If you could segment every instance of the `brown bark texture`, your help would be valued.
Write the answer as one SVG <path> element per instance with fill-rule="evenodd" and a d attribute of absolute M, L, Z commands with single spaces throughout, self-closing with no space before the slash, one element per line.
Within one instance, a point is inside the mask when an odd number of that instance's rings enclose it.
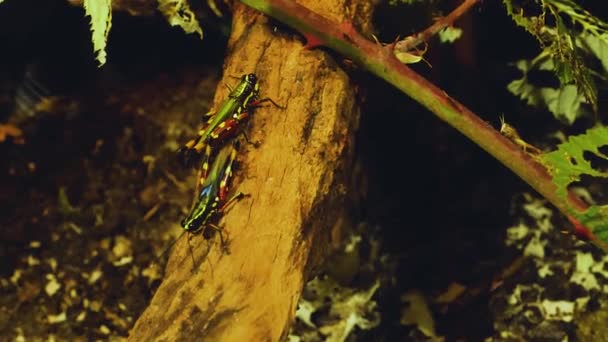
<path fill-rule="evenodd" d="M 359 120 L 354 88 L 336 62 L 326 51 L 305 49 L 299 34 L 276 29 L 268 18 L 237 3 L 224 69 L 224 78 L 219 84 L 214 102 L 216 106 L 228 93 L 227 85 L 235 85 L 234 77 L 253 72 L 260 78 L 260 97 L 269 97 L 287 109 L 279 109 L 269 104 L 254 111 L 247 129 L 249 139 L 259 143 L 258 148 L 243 143 L 237 160 L 240 166 L 232 182 L 232 191 L 241 191 L 250 195 L 233 206 L 220 221 L 228 241 L 230 254 L 222 252 L 217 234 L 210 242 L 197 235 L 190 240 L 197 265 L 194 270 L 185 234 L 174 246 L 165 271 L 165 277 L 148 307 L 137 321 L 129 336 L 129 341 L 277 341 L 285 338 L 293 320 L 302 288 L 313 267 L 318 264 L 328 249 L 330 241 L 335 241 L 345 216 L 347 193 L 351 179 L 354 153 L 354 136 Z M 369 10 L 354 7 L 345 0 L 309 1 L 310 8 L 338 22 L 369 17 Z"/>

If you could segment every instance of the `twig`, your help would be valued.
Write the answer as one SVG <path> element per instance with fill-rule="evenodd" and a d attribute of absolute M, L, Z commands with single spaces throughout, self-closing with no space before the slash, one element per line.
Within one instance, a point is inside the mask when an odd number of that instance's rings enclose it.
<path fill-rule="evenodd" d="M 435 21 L 435 23 L 423 31 L 409 36 L 395 44 L 395 52 L 408 52 L 423 42 L 427 41 L 433 36 L 442 30 L 451 25 L 464 14 L 469 10 L 481 0 L 465 0 L 463 3 L 446 16 L 442 17 Z"/>

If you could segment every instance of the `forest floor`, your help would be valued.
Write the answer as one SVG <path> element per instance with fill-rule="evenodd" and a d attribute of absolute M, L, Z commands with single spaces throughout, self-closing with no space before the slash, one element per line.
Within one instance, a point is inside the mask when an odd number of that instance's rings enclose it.
<path fill-rule="evenodd" d="M 0 340 L 102 340 L 125 337 L 160 283 L 169 247 L 182 231 L 179 223 L 191 205 L 195 171 L 180 167 L 174 151 L 195 132 L 202 113 L 207 111 L 216 86 L 217 72 L 188 67 L 181 71 L 132 82 L 110 92 L 61 100 L 49 98 L 38 104 L 34 117 L 21 121 L 25 144 L 13 144 L 10 138 L 0 144 L 0 240 Z M 305 290 L 291 337 L 302 341 L 344 337 L 353 332 L 354 340 L 373 337 L 390 340 L 403 335 L 414 341 L 440 338 L 471 340 L 563 340 L 608 339 L 604 324 L 608 293 L 608 256 L 560 231 L 566 229 L 562 220 L 542 201 L 529 194 L 508 194 L 497 200 L 488 189 L 496 178 L 477 179 L 475 184 L 453 184 L 456 190 L 448 191 L 447 169 L 424 180 L 425 169 L 411 176 L 422 186 L 398 180 L 405 171 L 394 166 L 394 150 L 377 157 L 373 152 L 396 144 L 377 138 L 387 127 L 371 125 L 361 131 L 373 137 L 360 139 L 362 158 L 369 177 L 368 193 L 353 221 L 355 225 L 345 242 Z M 453 151 L 430 145 L 437 135 L 417 140 L 433 171 L 448 163 L 470 175 L 467 162 L 474 158 L 456 148 L 458 157 L 444 157 Z M 420 205 L 433 207 L 426 212 L 402 199 L 403 189 L 411 189 Z M 430 216 L 408 220 L 411 212 Z M 414 133 L 433 118 L 410 128 Z M 209 243 L 195 236 L 190 243 Z M 496 186 L 502 191 L 511 187 L 508 183 Z M 464 200 L 456 196 L 469 189 Z M 346 323 L 354 314 L 357 324 Z"/>
<path fill-rule="evenodd" d="M 22 122 L 25 139 L 24 145 L 11 144 L 10 139 L 0 146 L 4 157 L 0 163 L 1 231 L 0 254 L 3 260 L 0 272 L 0 336 L 9 340 L 37 337 L 46 340 L 52 336 L 60 340 L 83 340 L 106 339 L 110 336 L 125 336 L 150 299 L 162 278 L 164 264 L 173 241 L 181 234 L 180 222 L 192 202 L 195 171 L 180 167 L 175 152 L 180 144 L 194 134 L 202 111 L 208 107 L 215 88 L 214 72 L 192 68 L 175 74 L 159 76 L 120 88 L 114 92 L 101 94 L 101 99 L 76 98 L 64 99 L 47 98 L 34 105 L 50 107 L 35 111 L 35 117 Z M 202 243 L 196 237 L 191 243 Z"/>

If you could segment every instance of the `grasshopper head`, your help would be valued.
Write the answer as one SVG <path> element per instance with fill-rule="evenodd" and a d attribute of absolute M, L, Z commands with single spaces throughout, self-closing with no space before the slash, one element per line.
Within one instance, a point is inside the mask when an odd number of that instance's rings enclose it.
<path fill-rule="evenodd" d="M 181 221 L 181 225 L 184 230 L 193 234 L 197 233 L 206 226 L 210 218 L 214 215 L 217 210 L 217 198 L 215 197 L 209 196 L 204 188 L 201 195 L 198 199 L 194 207 L 191 211 L 188 216 Z"/>
<path fill-rule="evenodd" d="M 253 85 L 257 84 L 258 80 L 256 75 L 252 73 L 248 74 L 243 76 L 243 77 L 246 82 L 252 85 Z"/>
<path fill-rule="evenodd" d="M 500 133 L 506 137 L 512 140 L 519 139 L 521 139 L 516 129 L 505 121 L 504 116 L 501 116 L 500 119 L 501 122 Z"/>
<path fill-rule="evenodd" d="M 259 84 L 258 79 L 256 75 L 252 73 L 251 73 L 243 77 L 246 77 L 246 81 L 248 84 L 253 93 L 256 94 L 259 92 Z"/>

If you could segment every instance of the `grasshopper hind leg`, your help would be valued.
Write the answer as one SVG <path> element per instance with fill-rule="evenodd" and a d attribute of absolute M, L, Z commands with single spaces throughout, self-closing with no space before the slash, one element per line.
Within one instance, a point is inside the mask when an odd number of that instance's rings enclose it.
<path fill-rule="evenodd" d="M 187 168 L 191 167 L 196 164 L 200 157 L 200 156 L 195 150 L 185 147 L 187 146 L 182 146 L 181 148 L 177 150 L 178 161 L 183 167 Z"/>
<path fill-rule="evenodd" d="M 214 112 L 210 112 L 203 115 L 203 126 L 199 129 L 195 138 L 191 139 L 178 149 L 177 152 L 178 158 L 181 164 L 185 167 L 191 167 L 199 160 L 200 156 L 207 145 L 207 140 L 203 137 L 205 134 L 205 130 L 207 126 L 209 121 L 213 119 Z"/>
<path fill-rule="evenodd" d="M 216 233 L 219 234 L 220 239 L 220 243 L 222 251 L 227 254 L 230 254 L 229 243 L 229 241 L 224 235 L 226 232 L 219 226 L 215 224 L 208 224 L 207 228 L 211 228 L 209 229 L 205 229 L 202 234 L 203 236 L 206 240 L 210 240 Z"/>
<path fill-rule="evenodd" d="M 192 235 L 188 233 L 187 242 L 189 250 L 192 260 L 192 272 L 194 273 L 196 270 L 196 265 L 197 267 L 195 260 L 193 250 L 191 244 Z"/>

